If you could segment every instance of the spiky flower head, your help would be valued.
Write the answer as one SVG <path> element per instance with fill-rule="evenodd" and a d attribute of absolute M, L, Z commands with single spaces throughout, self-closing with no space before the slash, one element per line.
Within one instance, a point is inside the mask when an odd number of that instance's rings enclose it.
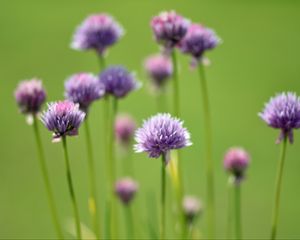
<path fill-rule="evenodd" d="M 46 93 L 42 85 L 42 84 L 41 80 L 37 79 L 30 79 L 32 80 L 27 80 L 20 82 L 15 91 L 14 95 L 17 103 L 21 112 L 24 114 L 36 115 L 40 110 L 41 109 L 41 105 L 45 102 L 46 97 Z"/>
<path fill-rule="evenodd" d="M 78 27 L 73 37 L 73 40 L 71 46 L 73 49 L 80 50 L 87 50 L 92 49 L 96 50 L 99 54 L 103 54 L 107 48 L 111 46 L 119 40 L 124 33 L 123 29 L 117 21 L 111 16 L 102 12 L 101 14 L 96 14 L 88 16 Z"/>
<path fill-rule="evenodd" d="M 115 186 L 115 191 L 117 195 L 122 202 L 123 204 L 128 205 L 133 199 L 138 189 L 138 184 L 132 179 L 128 177 L 118 180 Z"/>
<path fill-rule="evenodd" d="M 199 24 L 191 24 L 189 27 L 187 34 L 185 36 L 179 44 L 179 46 L 182 52 L 188 54 L 192 55 L 194 61 L 198 62 L 203 59 L 202 58 L 205 51 L 210 50 L 214 48 L 220 43 L 220 39 L 212 29 L 208 28 L 205 27 Z"/>
<path fill-rule="evenodd" d="M 157 158 L 162 155 L 166 156 L 166 155 L 170 150 L 183 148 L 192 144 L 190 141 L 190 135 L 186 128 L 183 127 L 183 122 L 176 118 L 171 117 L 171 115 L 167 113 L 164 113 L 153 116 L 144 122 L 142 127 L 137 130 L 135 135 L 135 139 L 137 143 L 135 146 L 135 152 L 147 152 L 150 158 Z"/>
<path fill-rule="evenodd" d="M 201 214 L 203 210 L 202 205 L 199 199 L 193 196 L 186 196 L 183 200 L 183 210 L 185 215 L 186 221 L 188 224 L 192 224 L 195 219 Z"/>
<path fill-rule="evenodd" d="M 240 183 L 244 178 L 245 172 L 248 167 L 250 161 L 250 157 L 248 153 L 242 148 L 238 147 L 234 147 L 229 149 L 226 153 L 224 157 L 224 162 L 223 162 L 225 170 L 227 170 L 234 178 L 234 182 L 236 183 Z"/>
<path fill-rule="evenodd" d="M 126 114 L 121 114 L 123 115 L 119 115 L 116 117 L 115 126 L 115 134 L 118 141 L 118 142 L 124 146 L 128 146 L 132 140 L 133 138 L 134 132 L 136 128 L 136 124 L 135 121 L 130 115 Z"/>
<path fill-rule="evenodd" d="M 105 87 L 106 94 L 110 94 L 117 98 L 121 98 L 125 97 L 128 93 L 140 87 L 140 83 L 135 79 L 135 75 L 122 66 L 111 66 L 104 70 L 100 75 L 100 83 L 102 83 Z"/>
<path fill-rule="evenodd" d="M 78 103 L 81 110 L 85 112 L 87 112 L 89 107 L 92 102 L 100 98 L 105 94 L 105 90 L 104 85 L 100 83 L 98 78 L 94 75 L 90 73 L 78 73 L 80 74 L 75 74 L 68 78 L 68 79 L 65 83 L 65 97 L 69 100 L 75 103 Z"/>
<path fill-rule="evenodd" d="M 79 105 L 72 102 L 68 100 L 63 100 L 65 101 L 60 101 L 48 104 L 48 109 L 42 113 L 41 118 L 42 123 L 45 125 L 48 130 L 53 132 L 53 142 L 59 141 L 62 137 L 78 135 L 78 129 L 85 117 L 85 113 L 79 110 Z"/>
<path fill-rule="evenodd" d="M 276 95 L 275 97 L 271 98 L 269 102 L 265 104 L 265 108 L 259 115 L 269 126 L 277 129 L 281 129 L 281 132 L 277 140 L 277 143 L 280 143 L 284 138 L 288 137 L 290 142 L 293 143 L 293 129 L 297 129 L 300 128 L 300 99 L 295 93 L 289 92 L 287 93 L 281 93 Z"/>
<path fill-rule="evenodd" d="M 168 79 L 172 76 L 173 70 L 172 62 L 171 62 L 170 58 L 161 54 L 156 54 L 158 55 L 153 55 L 147 58 L 144 65 L 145 65 L 145 69 L 147 73 L 152 81 L 155 87 L 159 88 L 163 87 Z"/>
<path fill-rule="evenodd" d="M 152 18 L 151 25 L 154 35 L 155 38 L 158 43 L 163 45 L 166 49 L 170 49 L 174 47 L 180 42 L 187 32 L 190 22 L 189 20 L 176 13 L 175 11 L 171 11 L 167 12 L 161 12 L 159 15 Z"/>

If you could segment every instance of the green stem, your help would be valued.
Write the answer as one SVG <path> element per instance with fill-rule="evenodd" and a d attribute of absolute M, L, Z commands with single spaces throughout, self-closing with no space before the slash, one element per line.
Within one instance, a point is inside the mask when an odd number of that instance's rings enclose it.
<path fill-rule="evenodd" d="M 208 227 L 208 233 L 210 239 L 214 238 L 215 222 L 214 218 L 215 214 L 214 187 L 214 174 L 212 154 L 212 134 L 211 121 L 209 101 L 207 86 L 204 69 L 204 66 L 201 64 L 199 64 L 199 74 L 201 87 L 204 116 L 204 132 L 206 141 L 205 151 L 206 149 L 206 164 L 207 186 L 207 205 Z"/>
<path fill-rule="evenodd" d="M 166 199 L 166 157 L 164 153 L 162 156 L 161 177 L 161 226 L 160 235 L 160 239 L 165 239 L 165 215 L 166 209 L 165 205 Z"/>
<path fill-rule="evenodd" d="M 100 71 L 101 72 L 105 69 L 106 65 L 105 59 L 103 55 L 102 54 L 98 54 L 99 63 Z"/>
<path fill-rule="evenodd" d="M 111 205 L 110 203 L 111 208 L 110 212 L 111 216 L 110 217 L 111 221 L 110 224 L 111 234 L 112 238 L 117 238 L 118 233 L 117 218 L 117 212 L 114 191 L 114 186 L 116 179 L 116 172 L 115 151 L 115 133 L 114 129 L 115 119 L 117 112 L 118 104 L 118 100 L 114 97 L 111 98 L 112 102 L 112 110 L 110 116 L 109 136 L 108 147 L 108 155 L 109 187 L 109 193 L 111 197 L 110 202 L 111 200 Z"/>
<path fill-rule="evenodd" d="M 242 234 L 241 217 L 241 201 L 240 184 L 238 183 L 234 183 L 235 190 L 234 188 L 235 194 L 235 229 L 236 239 L 240 240 L 241 238 L 242 240 Z"/>
<path fill-rule="evenodd" d="M 227 196 L 228 194 L 227 205 L 227 237 L 226 237 L 227 239 L 231 239 L 232 223 L 232 192 L 232 178 L 233 177 L 229 176 L 228 183 L 228 191 Z"/>
<path fill-rule="evenodd" d="M 69 161 L 69 157 L 68 153 L 66 137 L 63 137 L 62 139 L 64 154 L 65 161 L 66 167 L 66 173 L 69 190 L 70 195 L 73 207 L 74 216 L 75 220 L 76 230 L 77 238 L 80 239 L 81 239 L 81 229 L 80 222 L 79 213 L 76 201 L 75 193 L 72 181 L 71 170 Z"/>
<path fill-rule="evenodd" d="M 176 151 L 177 158 L 177 162 L 178 182 L 178 186 L 176 186 L 177 192 L 176 190 L 177 204 L 177 209 L 179 217 L 179 219 L 181 227 L 181 233 L 183 238 L 185 238 L 187 233 L 186 228 L 186 224 L 184 214 L 182 207 L 184 188 L 182 172 L 182 165 L 180 159 L 180 155 L 179 151 Z M 180 97 L 179 86 L 178 69 L 178 65 L 176 53 L 176 52 L 175 48 L 172 52 L 173 77 L 173 102 L 174 112 L 175 116 L 179 118 L 181 114 L 180 113 Z"/>
<path fill-rule="evenodd" d="M 38 155 L 39 162 L 44 182 L 48 200 L 49 205 L 52 216 L 52 219 L 57 233 L 57 237 L 60 239 L 64 239 L 60 224 L 55 203 L 51 186 L 50 182 L 47 168 L 46 163 L 43 146 L 41 140 L 38 124 L 37 118 L 38 117 L 34 116 L 33 125 L 34 133 L 37 147 Z"/>
<path fill-rule="evenodd" d="M 129 206 L 125 206 L 126 215 L 127 231 L 127 239 L 135 239 L 134 226 L 132 213 L 130 204 Z"/>
<path fill-rule="evenodd" d="M 283 172 L 285 160 L 286 151 L 287 143 L 287 138 L 286 135 L 283 141 L 280 155 L 278 171 L 277 175 L 276 186 L 275 201 L 273 211 L 272 229 L 271 232 L 271 239 L 276 239 L 277 227 L 278 223 L 279 211 L 280 201 L 280 197 L 282 181 Z"/>
<path fill-rule="evenodd" d="M 89 210 L 91 215 L 94 230 L 97 238 L 99 239 L 101 235 L 100 225 L 100 221 L 98 215 L 97 194 L 96 180 L 94 163 L 93 150 L 90 132 L 89 124 L 89 120 L 87 117 L 85 120 L 85 124 L 86 142 L 88 161 L 89 178 L 90 186 L 90 187 Z"/>

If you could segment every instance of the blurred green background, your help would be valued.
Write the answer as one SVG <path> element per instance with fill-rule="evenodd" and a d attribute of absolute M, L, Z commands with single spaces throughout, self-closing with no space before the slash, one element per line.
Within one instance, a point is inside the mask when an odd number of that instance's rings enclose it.
<path fill-rule="evenodd" d="M 227 176 L 222 167 L 222 157 L 227 148 L 236 145 L 243 146 L 250 152 L 252 159 L 246 182 L 243 186 L 243 219 L 244 237 L 249 238 L 267 238 L 270 232 L 271 212 L 279 146 L 274 143 L 279 132 L 267 127 L 257 116 L 266 101 L 277 92 L 286 91 L 294 91 L 300 94 L 300 28 L 300 1 L 171 1 L 139 0 L 105 1 L 77 0 L 49 1 L 28 0 L 24 1 L 11 0 L 0 2 L 0 101 L 1 116 L 0 133 L 0 238 L 48 238 L 55 237 L 44 192 L 42 180 L 37 160 L 32 128 L 25 124 L 25 119 L 18 112 L 13 96 L 13 91 L 20 80 L 35 77 L 42 78 L 48 94 L 48 101 L 63 99 L 63 82 L 67 76 L 80 71 L 98 72 L 98 63 L 95 54 L 91 52 L 78 52 L 69 48 L 70 40 L 76 26 L 90 13 L 107 12 L 113 15 L 126 28 L 126 34 L 122 40 L 110 50 L 107 60 L 108 64 L 123 64 L 136 72 L 139 79 L 145 83 L 143 88 L 129 96 L 120 103 L 120 111 L 132 114 L 139 123 L 156 112 L 155 99 L 149 92 L 142 62 L 147 55 L 157 52 L 158 48 L 153 40 L 149 24 L 151 17 L 163 10 L 173 9 L 196 22 L 201 22 L 214 29 L 223 40 L 223 44 L 207 55 L 213 63 L 207 70 L 207 75 L 212 109 L 215 171 L 216 175 L 217 234 L 219 238 L 226 236 Z M 202 197 L 205 206 L 205 184 L 203 152 L 202 106 L 199 94 L 200 89 L 197 72 L 190 69 L 188 56 L 180 56 L 180 82 L 182 114 L 186 126 L 191 132 L 194 145 L 183 150 L 184 179 L 187 193 Z M 296 131 L 294 146 L 289 146 L 283 184 L 279 231 L 279 238 L 300 238 L 300 192 L 298 187 L 300 166 L 299 156 L 300 136 Z M 143 154 L 133 154 L 136 171 L 136 177 L 140 185 L 140 191 L 136 200 L 139 216 L 139 227 L 141 236 L 145 236 L 148 217 L 155 218 L 148 209 L 149 195 L 155 192 L 159 197 L 160 165 L 159 160 L 149 159 Z M 51 144 L 51 134 L 41 125 L 42 137 L 46 152 L 47 161 L 61 217 L 66 218 L 72 215 L 65 177 L 62 147 L 58 144 Z M 74 179 L 82 221 L 90 225 L 87 204 L 88 191 L 87 170 L 84 133 L 77 138 L 69 138 L 69 147 Z M 104 175 L 105 169 L 100 158 L 102 149 L 101 139 L 101 103 L 97 102 L 92 107 L 91 114 L 92 134 L 97 162 L 99 195 L 103 201 Z M 199 223 L 205 232 L 205 213 Z M 120 224 L 124 220 L 120 216 Z M 167 202 L 171 205 L 170 197 Z"/>

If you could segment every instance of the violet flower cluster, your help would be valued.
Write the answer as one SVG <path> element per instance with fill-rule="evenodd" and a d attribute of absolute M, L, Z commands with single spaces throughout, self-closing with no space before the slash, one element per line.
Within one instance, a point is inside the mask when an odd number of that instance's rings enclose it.
<path fill-rule="evenodd" d="M 16 90 L 15 91 L 15 98 L 21 112 L 25 114 L 30 114 L 35 115 L 39 112 L 42 105 L 45 102 L 46 98 L 46 93 L 42 85 L 42 84 L 41 80 L 37 79 L 32 79 L 30 80 L 22 81 L 18 86 Z"/>
<path fill-rule="evenodd" d="M 121 66 L 111 66 L 106 69 L 100 74 L 100 83 L 104 84 L 106 94 L 112 95 L 113 96 L 117 98 L 121 98 L 125 97 L 128 93 L 140 87 L 140 83 L 135 79 L 135 74 L 131 73 L 125 68 Z"/>
<path fill-rule="evenodd" d="M 192 224 L 197 217 L 202 213 L 202 205 L 198 198 L 197 198 L 193 196 L 186 196 L 183 200 L 183 208 L 187 224 Z"/>
<path fill-rule="evenodd" d="M 284 138 L 288 137 L 290 143 L 293 143 L 293 130 L 300 128 L 300 98 L 294 93 L 289 92 L 287 93 L 283 93 L 279 94 L 272 98 L 271 98 L 269 102 L 265 104 L 265 108 L 259 115 L 270 127 L 282 130 L 277 140 L 277 143 L 280 143 Z"/>
<path fill-rule="evenodd" d="M 187 32 L 190 24 L 190 21 L 187 19 L 178 14 L 174 11 L 171 11 L 167 12 L 162 12 L 157 16 L 153 17 L 152 22 L 151 20 L 151 25 L 156 41 L 167 49 L 171 49 L 177 45 L 180 42 Z"/>
<path fill-rule="evenodd" d="M 128 178 L 124 178 L 118 181 L 117 182 L 115 186 L 115 191 L 117 195 L 122 202 L 123 204 L 128 205 L 133 199 L 138 189 L 138 185 L 133 179 L 126 177 Z"/>
<path fill-rule="evenodd" d="M 55 142 L 59 141 L 62 137 L 69 136 L 73 136 L 78 135 L 78 129 L 85 117 L 85 113 L 79 110 L 79 105 L 67 100 L 61 101 L 48 104 L 48 109 L 42 113 L 41 118 L 42 122 L 48 130 L 53 132 L 53 141 Z"/>
<path fill-rule="evenodd" d="M 124 33 L 123 29 L 117 21 L 111 16 L 107 14 L 96 14 L 87 17 L 84 21 L 77 29 L 74 35 L 73 40 L 71 46 L 73 49 L 80 50 L 85 50 L 92 49 L 98 52 L 100 55 L 104 54 L 105 50 L 109 47 L 116 43 Z"/>
<path fill-rule="evenodd" d="M 167 80 L 171 77 L 173 72 L 173 68 L 172 63 L 169 57 L 159 54 L 155 55 L 153 55 L 147 58 L 144 65 L 145 65 L 145 69 L 147 73 L 152 81 L 154 86 L 158 88 L 162 88 L 166 83 Z"/>
<path fill-rule="evenodd" d="M 210 50 L 214 48 L 220 43 L 220 39 L 213 30 L 205 27 L 199 24 L 190 24 L 187 34 L 184 37 L 179 44 L 179 46 L 180 50 L 184 53 L 189 54 L 193 57 L 193 61 L 197 62 L 201 61 L 204 54 L 207 50 Z"/>
<path fill-rule="evenodd" d="M 87 112 L 89 107 L 92 102 L 96 100 L 101 98 L 105 94 L 105 90 L 104 85 L 100 83 L 97 77 L 92 74 L 88 73 L 78 73 L 80 74 L 75 74 L 70 77 L 69 78 L 65 83 L 65 97 L 69 100 L 75 103 L 78 103 L 81 110 L 85 112 Z"/>
<path fill-rule="evenodd" d="M 235 147 L 236 148 L 230 148 L 226 153 L 224 157 L 224 167 L 233 177 L 234 175 L 234 182 L 237 184 L 241 182 L 244 178 L 246 169 L 247 169 L 250 161 L 250 157 L 249 155 L 244 149 Z"/>
<path fill-rule="evenodd" d="M 128 146 L 133 138 L 136 127 L 136 125 L 135 120 L 129 115 L 127 114 L 117 115 L 115 122 L 115 132 L 116 138 L 120 144 L 124 146 Z"/>
<path fill-rule="evenodd" d="M 144 152 L 148 153 L 149 157 L 153 158 L 157 158 L 162 155 L 166 155 L 170 150 L 183 148 L 192 144 L 190 140 L 190 134 L 187 129 L 183 127 L 183 122 L 176 118 L 172 118 L 170 114 L 165 113 L 163 114 L 158 114 L 150 118 L 144 122 L 142 127 L 137 130 L 135 135 L 135 139 L 137 143 L 135 146 L 135 152 Z"/>

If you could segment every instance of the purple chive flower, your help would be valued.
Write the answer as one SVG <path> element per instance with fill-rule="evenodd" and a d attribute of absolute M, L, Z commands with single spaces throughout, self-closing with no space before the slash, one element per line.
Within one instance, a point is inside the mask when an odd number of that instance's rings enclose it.
<path fill-rule="evenodd" d="M 25 114 L 29 114 L 36 115 L 40 110 L 41 106 L 44 102 L 46 98 L 46 93 L 42 85 L 42 84 L 41 80 L 35 79 L 31 79 L 33 80 L 28 80 L 20 82 L 15 92 L 15 98 L 21 112 Z"/>
<path fill-rule="evenodd" d="M 183 201 L 183 209 L 186 219 L 187 223 L 190 224 L 202 213 L 202 205 L 198 198 L 191 196 L 186 196 Z"/>
<path fill-rule="evenodd" d="M 124 33 L 123 28 L 115 20 L 112 16 L 105 14 L 96 14 L 87 17 L 84 21 L 77 29 L 74 35 L 72 44 L 71 45 L 72 48 L 78 50 L 85 50 L 92 49 L 96 50 L 99 54 L 103 54 L 107 48 L 116 43 L 119 39 Z"/>
<path fill-rule="evenodd" d="M 203 55 L 205 51 L 215 48 L 220 42 L 219 38 L 212 29 L 210 29 L 198 24 L 191 24 L 186 35 L 185 36 L 179 44 L 179 46 L 182 52 L 185 53 L 192 55 L 195 61 L 203 60 L 202 59 Z"/>
<path fill-rule="evenodd" d="M 124 204 L 127 205 L 132 201 L 134 197 L 136 192 L 138 189 L 138 185 L 135 181 L 130 178 L 124 178 L 118 181 L 117 182 L 115 186 L 115 191 L 117 195 Z"/>
<path fill-rule="evenodd" d="M 105 94 L 105 90 L 104 86 L 100 83 L 99 82 L 98 78 L 92 74 L 88 73 L 80 73 L 78 74 L 72 75 L 65 83 L 65 97 L 69 100 L 75 103 L 78 103 L 81 110 L 85 112 L 87 112 L 89 107 L 92 102 L 100 98 Z"/>
<path fill-rule="evenodd" d="M 259 115 L 269 126 L 274 128 L 281 129 L 281 132 L 276 142 L 279 143 L 286 137 L 290 138 L 289 139 L 290 143 L 293 143 L 293 129 L 297 129 L 300 128 L 300 98 L 294 93 L 289 92 L 287 93 L 282 93 L 277 95 L 273 98 L 271 98 L 269 102 L 265 104 L 265 108 L 264 108 L 263 112 L 259 113 Z"/>
<path fill-rule="evenodd" d="M 179 15 L 174 11 L 171 11 L 167 12 L 162 12 L 157 16 L 153 17 L 152 22 L 151 20 L 151 25 L 156 41 L 161 44 L 168 49 L 175 47 L 182 39 L 185 35 L 187 32 L 190 22 L 189 20 Z"/>
<path fill-rule="evenodd" d="M 224 157 L 224 168 L 235 177 L 235 182 L 238 183 L 244 178 L 244 174 L 248 166 L 250 161 L 250 157 L 249 155 L 244 149 L 240 148 L 230 148 L 226 153 Z"/>
<path fill-rule="evenodd" d="M 166 56 L 159 54 L 155 55 L 153 55 L 146 59 L 145 64 L 145 68 L 147 73 L 153 82 L 155 86 L 159 88 L 163 86 L 166 82 L 172 75 L 173 71 L 173 68 L 171 60 Z"/>
<path fill-rule="evenodd" d="M 136 129 L 136 124 L 133 118 L 129 115 L 118 115 L 115 122 L 115 134 L 118 141 L 120 143 L 125 146 L 128 146 L 130 143 L 133 137 L 135 129 Z"/>
<path fill-rule="evenodd" d="M 48 104 L 48 110 L 42 113 L 41 120 L 43 123 L 48 129 L 48 130 L 53 132 L 53 142 L 60 141 L 61 137 L 78 135 L 78 129 L 85 117 L 85 113 L 79 110 L 79 105 L 67 100 L 63 101 L 60 101 Z"/>
<path fill-rule="evenodd" d="M 166 114 L 158 114 L 145 121 L 143 124 L 143 126 L 136 131 L 135 139 L 137 143 L 135 146 L 135 152 L 147 152 L 150 158 L 159 158 L 162 154 L 166 155 L 170 150 L 175 149 L 179 149 L 191 145 L 189 132 L 183 126 L 183 122 L 178 119 L 174 118 L 169 114 L 165 113 Z"/>
<path fill-rule="evenodd" d="M 134 74 L 129 72 L 128 70 L 121 66 L 111 66 L 104 70 L 100 75 L 100 82 L 105 86 L 105 90 L 107 94 L 110 94 L 116 97 L 116 98 L 120 98 L 124 97 L 130 92 L 138 88 L 140 85 L 136 80 Z"/>

